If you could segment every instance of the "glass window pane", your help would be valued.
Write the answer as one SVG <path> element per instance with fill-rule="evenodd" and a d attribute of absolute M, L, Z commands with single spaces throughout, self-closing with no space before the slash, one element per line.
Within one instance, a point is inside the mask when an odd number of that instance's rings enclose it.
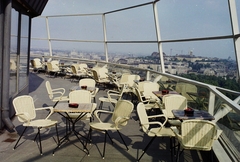
<path fill-rule="evenodd" d="M 158 4 L 158 14 L 160 26 L 161 36 L 163 40 L 170 39 L 190 38 L 215 36 L 230 35 L 231 33 L 231 27 L 229 11 L 228 5 L 228 1 L 222 0 L 215 1 L 203 0 L 199 1 L 186 0 L 182 1 L 160 1 Z"/>
<path fill-rule="evenodd" d="M 53 56 L 56 55 L 66 57 L 81 58 L 90 59 L 94 59 L 98 60 L 102 57 L 98 55 L 100 55 L 104 53 L 104 47 L 103 43 L 79 42 L 64 42 L 52 41 L 52 46 Z M 93 57 L 95 58 L 92 58 Z"/>
<path fill-rule="evenodd" d="M 151 5 L 147 5 L 149 6 L 145 6 L 129 10 L 126 10 L 119 12 L 108 14 L 106 16 L 107 39 L 107 40 L 111 41 L 112 40 L 116 41 L 123 40 L 139 40 L 143 41 L 156 40 L 156 34 L 155 30 L 153 10 Z"/>
<path fill-rule="evenodd" d="M 33 18 L 32 20 L 31 27 L 32 25 L 31 29 L 32 27 L 31 35 L 32 39 L 37 38 L 47 39 L 47 33 L 46 22 L 45 18 L 41 17 L 37 17 L 39 18 Z"/>
<path fill-rule="evenodd" d="M 21 35 L 20 50 L 19 73 L 19 90 L 20 90 L 26 86 L 27 82 L 27 77 L 28 59 L 28 41 L 29 23 L 29 17 L 25 15 L 22 15 L 21 24 Z"/>
<path fill-rule="evenodd" d="M 81 40 L 103 40 L 103 35 L 102 16 L 97 15 L 95 16 L 81 16 L 61 17 L 56 17 L 58 18 L 53 17 L 49 18 L 50 37 L 54 39 L 54 38 L 58 39 L 62 39 Z M 57 26 L 57 31 L 56 29 Z"/>
<path fill-rule="evenodd" d="M 18 24 L 18 15 L 19 13 L 14 9 L 12 9 L 11 20 L 11 34 L 10 51 L 10 77 L 9 94 L 10 96 L 16 93 L 17 91 L 17 42 Z"/>

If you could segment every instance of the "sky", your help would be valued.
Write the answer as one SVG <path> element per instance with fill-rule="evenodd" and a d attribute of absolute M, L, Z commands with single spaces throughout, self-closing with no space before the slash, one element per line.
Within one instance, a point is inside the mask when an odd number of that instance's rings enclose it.
<path fill-rule="evenodd" d="M 174 0 L 160 0 L 157 4 L 158 18 L 161 40 L 183 39 L 188 38 L 206 37 L 227 35 L 231 35 L 231 28 L 227 0 Z M 147 5 L 136 9 L 123 11 L 116 13 L 106 15 L 107 40 L 112 41 L 124 41 L 135 40 L 156 41 L 157 38 L 155 28 L 152 5 Z M 92 16 L 82 17 L 76 16 L 56 18 L 48 18 L 51 38 L 77 40 L 86 40 L 103 41 L 102 15 L 98 16 Z M 101 13 L 110 11 L 134 5 L 150 2 L 150 0 L 62 0 L 49 0 L 41 16 L 58 15 L 87 14 L 92 13 Z M 187 54 L 191 52 L 197 56 L 226 58 L 230 57 L 235 60 L 233 41 L 229 40 L 215 40 L 202 42 L 202 41 L 174 43 L 163 43 L 163 52 L 168 55 Z M 137 43 L 129 44 L 120 43 L 116 44 L 108 44 L 108 53 L 124 53 L 136 55 L 149 55 L 153 52 L 158 51 L 158 46 L 152 43 L 136 44 Z M 67 49 L 89 51 L 104 53 L 103 43 L 79 43 L 52 41 L 52 45 L 53 49 L 63 48 Z M 47 38 L 46 25 L 46 21 L 41 17 L 33 19 L 32 37 Z M 44 41 L 32 42 L 32 47 L 43 47 L 49 45 Z M 238 21 L 240 18 L 240 13 L 238 8 Z M 240 2 L 237 1 L 237 5 L 240 6 Z"/>

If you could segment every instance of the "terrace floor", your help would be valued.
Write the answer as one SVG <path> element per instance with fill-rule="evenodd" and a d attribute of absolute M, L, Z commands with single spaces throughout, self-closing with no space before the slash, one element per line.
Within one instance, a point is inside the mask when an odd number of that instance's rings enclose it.
<path fill-rule="evenodd" d="M 143 149 L 150 140 L 150 138 L 144 134 L 140 128 L 137 119 L 136 113 L 135 109 L 132 113 L 132 117 L 127 126 L 120 131 L 122 134 L 129 148 L 128 152 L 116 132 L 110 133 L 114 143 L 113 146 L 108 138 L 107 141 L 105 159 L 102 159 L 101 155 L 103 148 L 104 134 L 93 131 L 92 144 L 87 146 L 90 152 L 90 157 L 82 150 L 82 147 L 75 136 L 71 136 L 70 141 L 65 143 L 58 149 L 56 151 L 53 157 L 52 152 L 56 145 L 54 138 L 56 136 L 54 127 L 42 131 L 42 141 L 43 155 L 41 156 L 38 149 L 38 145 L 34 142 L 32 142 L 37 130 L 29 128 L 21 140 L 18 147 L 13 151 L 13 147 L 23 128 L 16 118 L 13 119 L 16 131 L 14 132 L 3 131 L 0 137 L 0 152 L 1 162 L 12 162 L 19 161 L 23 162 L 44 161 L 54 162 L 54 161 L 89 162 L 93 161 L 93 162 L 101 160 L 114 162 L 118 161 L 125 162 L 137 161 L 137 157 L 141 154 Z M 53 88 L 64 87 L 67 93 L 70 88 L 77 85 L 77 82 L 71 82 L 70 80 L 59 77 L 55 78 L 49 78 L 47 75 L 41 74 L 30 73 L 30 85 L 29 94 L 35 99 L 35 107 L 50 106 L 54 104 L 49 98 L 45 86 L 45 81 L 49 80 Z M 156 139 L 142 158 L 141 161 L 155 162 L 156 161 L 171 161 L 171 154 L 169 148 L 169 138 L 156 138 Z M 200 153 L 196 151 L 191 151 L 185 150 L 181 156 L 180 161 L 196 162 L 199 161 L 210 161 L 210 154 L 206 153 Z M 65 123 L 63 119 L 59 114 L 56 113 L 51 116 L 51 119 L 58 120 L 59 122 L 58 127 L 61 138 L 64 135 L 65 129 Z M 87 135 L 89 128 L 87 120 L 83 122 L 78 122 L 77 128 L 82 134 Z M 96 98 L 98 106 L 99 104 L 98 98 L 106 95 L 107 88 L 106 90 L 101 89 L 98 93 Z M 48 111 L 44 111 L 40 115 L 40 117 L 46 117 Z M 105 108 L 113 109 L 112 105 L 104 104 Z M 108 120 L 107 116 L 102 115 L 101 118 Z"/>

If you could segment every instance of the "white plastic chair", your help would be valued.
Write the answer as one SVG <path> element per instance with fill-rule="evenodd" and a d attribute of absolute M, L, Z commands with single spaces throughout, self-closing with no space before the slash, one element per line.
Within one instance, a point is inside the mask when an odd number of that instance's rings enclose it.
<path fill-rule="evenodd" d="M 35 137 L 34 140 L 35 141 L 38 136 L 40 148 L 39 146 L 39 148 L 41 156 L 42 154 L 42 148 L 40 132 L 43 129 L 41 128 L 46 128 L 51 127 L 55 125 L 56 129 L 58 143 L 59 141 L 57 125 L 57 121 L 56 121 L 49 119 L 53 112 L 53 107 L 49 107 L 35 108 L 33 99 L 31 96 L 27 95 L 23 95 L 23 96 L 16 97 L 13 101 L 13 105 L 16 112 L 16 116 L 17 116 L 19 121 L 23 123 L 24 129 L 16 143 L 14 147 L 14 149 L 16 148 L 20 140 L 27 128 L 28 127 L 36 127 L 38 130 L 38 132 Z M 46 118 L 42 119 L 36 119 L 36 111 L 38 111 L 39 110 L 50 110 L 50 112 Z"/>
<path fill-rule="evenodd" d="M 149 137 L 153 137 L 152 138 L 149 143 L 148 143 L 144 149 L 142 154 L 140 156 L 137 161 L 141 161 L 140 160 L 145 153 L 156 137 L 170 137 L 170 141 L 171 157 L 173 156 L 172 153 L 172 138 L 176 137 L 175 136 L 172 130 L 168 127 L 168 128 L 163 125 L 165 125 L 167 121 L 167 117 L 163 114 L 148 116 L 146 112 L 145 104 L 141 103 L 140 102 L 137 106 L 137 111 L 140 122 L 141 127 L 145 134 L 146 133 Z M 162 122 L 156 121 L 150 121 L 148 120 L 154 118 L 152 119 L 160 118 L 164 120 Z"/>
<path fill-rule="evenodd" d="M 51 85 L 49 81 L 46 81 L 45 84 L 47 91 L 48 94 L 50 99 L 54 102 L 55 102 L 54 106 L 52 107 L 55 107 L 58 102 L 61 101 L 68 101 L 69 99 L 69 97 L 68 96 L 64 96 L 65 92 L 65 89 L 63 88 L 58 88 L 52 89 Z"/>
<path fill-rule="evenodd" d="M 104 159 L 105 153 L 106 137 L 107 135 L 110 139 L 113 144 L 113 142 L 108 133 L 108 131 L 117 131 L 122 140 L 124 144 L 128 151 L 128 148 L 119 131 L 120 130 L 125 126 L 127 125 L 129 119 L 134 106 L 133 105 L 130 101 L 125 100 L 122 100 L 118 101 L 113 112 L 112 111 L 100 110 L 96 110 L 94 113 L 94 114 L 98 120 L 98 122 L 92 122 L 90 123 L 89 138 L 91 142 L 92 130 L 94 130 L 99 131 L 105 134 L 104 145 L 102 156 L 103 160 Z M 98 113 L 107 113 L 112 114 L 111 120 L 113 121 L 111 122 L 103 122 L 99 117 Z"/>

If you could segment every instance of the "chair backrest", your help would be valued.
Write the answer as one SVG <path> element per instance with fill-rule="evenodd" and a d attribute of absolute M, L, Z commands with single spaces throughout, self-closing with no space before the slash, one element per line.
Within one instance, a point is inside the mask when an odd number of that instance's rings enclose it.
<path fill-rule="evenodd" d="M 100 78 L 108 78 L 108 75 L 105 73 L 108 73 L 108 69 L 105 67 L 103 67 L 98 70 L 98 74 Z"/>
<path fill-rule="evenodd" d="M 55 70 L 60 70 L 59 66 L 57 65 L 59 65 L 59 61 L 55 60 L 53 60 L 52 62 L 51 60 L 52 69 Z"/>
<path fill-rule="evenodd" d="M 81 63 L 80 65 L 79 63 L 79 68 L 82 70 L 86 71 L 86 68 L 88 68 L 88 65 L 85 63 Z"/>
<path fill-rule="evenodd" d="M 47 71 L 52 71 L 53 70 L 51 62 L 47 62 Z"/>
<path fill-rule="evenodd" d="M 140 76 L 139 75 L 131 74 L 130 75 L 126 75 L 128 76 L 127 81 L 128 86 L 130 87 L 134 87 L 136 83 L 135 84 L 134 80 L 140 80 Z"/>
<path fill-rule="evenodd" d="M 69 94 L 69 103 L 91 103 L 91 95 L 90 91 L 84 90 L 74 90 L 76 91 L 71 91 Z"/>
<path fill-rule="evenodd" d="M 53 99 L 53 94 L 51 85 L 49 81 L 46 81 L 45 84 L 47 91 L 48 94 L 50 99 Z"/>
<path fill-rule="evenodd" d="M 126 84 L 128 80 L 128 75 L 130 75 L 130 73 L 123 73 L 119 81 L 119 84 Z"/>
<path fill-rule="evenodd" d="M 172 114 L 172 110 L 176 109 L 181 110 L 185 110 L 183 109 L 187 108 L 187 101 L 186 97 L 183 96 L 178 94 L 167 94 L 169 95 L 164 95 L 162 99 L 163 104 L 166 111 L 166 114 L 168 118 L 174 118 L 174 115 Z"/>
<path fill-rule="evenodd" d="M 155 91 L 159 91 L 159 87 L 160 87 L 158 83 L 154 82 L 145 82 L 143 85 L 143 92 L 141 92 L 145 95 L 143 96 L 148 96 L 154 99 L 159 100 L 159 98 L 151 92 Z"/>
<path fill-rule="evenodd" d="M 183 146 L 195 149 L 202 150 L 211 150 L 212 145 L 215 138 L 217 134 L 217 130 L 216 125 L 212 122 L 205 120 L 186 120 L 182 122 L 181 126 L 181 130 L 182 142 Z"/>
<path fill-rule="evenodd" d="M 139 87 L 134 87 L 134 91 L 135 89 L 134 93 L 137 97 L 138 98 L 138 102 L 143 102 L 142 94 L 141 93 L 139 89 Z"/>
<path fill-rule="evenodd" d="M 73 64 L 72 63 L 71 68 L 73 74 L 77 74 L 78 66 L 78 64 Z"/>
<path fill-rule="evenodd" d="M 22 95 L 24 96 L 20 96 L 16 97 L 13 101 L 13 105 L 16 112 L 18 114 L 24 113 L 24 115 L 18 115 L 18 120 L 21 122 L 26 122 L 27 120 L 31 120 L 35 118 L 36 118 L 36 114 L 35 109 L 34 102 L 32 97 L 28 95 Z"/>
<path fill-rule="evenodd" d="M 139 84 L 137 86 L 140 92 L 143 93 L 144 91 L 144 84 L 146 84 L 152 81 L 142 81 L 137 83 Z"/>
<path fill-rule="evenodd" d="M 133 107 L 134 107 L 133 103 L 127 100 L 120 100 L 116 103 L 112 117 L 112 121 L 115 123 L 117 127 L 119 126 L 123 126 L 127 125 L 128 121 L 130 118 L 131 112 L 133 111 Z"/>
<path fill-rule="evenodd" d="M 96 70 L 92 70 L 92 72 L 94 80 L 98 82 L 99 80 L 99 76 Z"/>
<path fill-rule="evenodd" d="M 33 64 L 34 68 L 42 68 L 42 64 L 40 59 L 38 58 L 34 58 L 33 60 Z"/>
<path fill-rule="evenodd" d="M 84 78 L 80 80 L 79 81 L 79 86 L 87 85 L 87 86 L 91 87 L 95 87 L 96 83 L 96 81 L 94 79 L 90 78 Z"/>
<path fill-rule="evenodd" d="M 143 103 L 141 101 L 139 104 L 138 102 L 137 108 L 137 112 L 139 119 L 140 123 L 149 123 L 148 118 L 146 111 L 146 109 Z M 148 124 L 145 125 L 145 124 L 141 126 L 144 132 L 146 132 L 149 128 L 150 125 Z"/>

